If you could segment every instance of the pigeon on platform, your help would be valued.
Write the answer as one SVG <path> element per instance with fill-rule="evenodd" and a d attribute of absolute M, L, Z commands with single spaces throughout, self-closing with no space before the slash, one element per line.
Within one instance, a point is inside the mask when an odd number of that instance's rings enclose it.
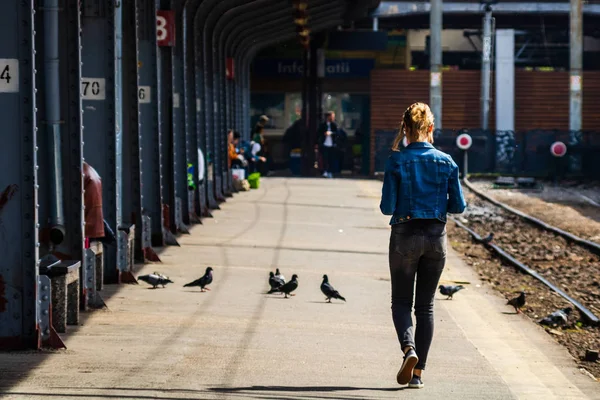
<path fill-rule="evenodd" d="M 490 243 L 493 240 L 494 236 L 494 234 L 493 232 L 491 233 L 486 237 L 482 239 L 482 242 L 488 244 L 486 243 Z"/>
<path fill-rule="evenodd" d="M 277 292 L 279 288 L 285 284 L 285 281 L 279 278 L 272 272 L 270 272 L 269 276 L 269 284 L 271 288 L 271 290 L 267 293 L 272 293 Z"/>
<path fill-rule="evenodd" d="M 509 305 L 513 306 L 515 309 L 516 313 L 520 313 L 520 309 L 524 306 L 526 301 L 525 292 L 520 292 L 520 295 L 508 301 L 506 304 Z"/>
<path fill-rule="evenodd" d="M 440 294 L 447 296 L 447 300 L 449 299 L 453 299 L 453 295 L 464 288 L 464 286 L 460 285 L 439 285 L 438 289 L 439 287 Z"/>
<path fill-rule="evenodd" d="M 568 317 L 572 311 L 572 307 L 567 307 L 556 311 L 550 314 L 538 322 L 542 325 L 551 326 L 557 326 L 566 325 L 568 321 Z"/>
<path fill-rule="evenodd" d="M 280 292 L 285 294 L 285 299 L 289 295 L 294 296 L 290 293 L 297 289 L 298 285 L 298 276 L 294 273 L 291 280 L 280 287 L 278 289 L 272 290 L 268 293 Z"/>
<path fill-rule="evenodd" d="M 194 281 L 184 285 L 184 287 L 200 287 L 202 293 L 206 290 L 211 290 L 205 286 L 212 284 L 213 278 L 213 268 L 211 267 L 207 267 L 206 270 L 205 274 L 200 278 Z"/>
<path fill-rule="evenodd" d="M 332 298 L 337 299 L 343 300 L 345 302 L 346 300 L 338 291 L 333 288 L 329 282 L 328 277 L 327 275 L 323 275 L 323 281 L 320 287 L 321 290 L 326 297 L 326 299 L 330 304 Z"/>
<path fill-rule="evenodd" d="M 137 280 L 141 280 L 153 286 L 154 290 L 158 285 L 160 285 L 164 288 L 166 284 L 170 283 L 174 283 L 169 278 L 163 275 L 155 273 L 150 274 L 141 276 L 138 276 Z"/>
<path fill-rule="evenodd" d="M 167 279 L 168 281 L 169 277 L 156 271 L 151 274 L 158 276 L 159 278 L 166 279 Z"/>
<path fill-rule="evenodd" d="M 276 277 L 281 280 L 282 280 L 285 285 L 286 281 L 286 280 L 284 276 L 280 273 L 279 268 L 277 268 L 275 273 L 275 277 Z"/>

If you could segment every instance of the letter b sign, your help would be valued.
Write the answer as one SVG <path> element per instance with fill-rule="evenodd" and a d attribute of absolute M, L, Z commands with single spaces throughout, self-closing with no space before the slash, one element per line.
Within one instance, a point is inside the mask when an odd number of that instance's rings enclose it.
<path fill-rule="evenodd" d="M 174 46 L 175 40 L 175 29 L 174 12 L 167 10 L 159 10 L 156 15 L 157 27 L 157 42 L 158 46 Z"/>

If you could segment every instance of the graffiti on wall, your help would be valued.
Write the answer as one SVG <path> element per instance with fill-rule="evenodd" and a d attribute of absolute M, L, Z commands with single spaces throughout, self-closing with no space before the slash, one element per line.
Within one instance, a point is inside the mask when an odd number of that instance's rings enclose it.
<path fill-rule="evenodd" d="M 514 131 L 496 131 L 496 167 L 498 171 L 511 172 L 513 168 L 516 149 L 517 145 Z"/>
<path fill-rule="evenodd" d="M 600 151 L 600 145 L 599 132 L 589 131 L 582 131 L 574 132 L 554 130 L 502 131 L 471 129 L 463 130 L 441 130 L 434 133 L 434 146 L 453 157 L 460 168 L 462 164 L 462 152 L 456 147 L 455 140 L 458 133 L 467 133 L 473 137 L 473 146 L 469 151 L 469 173 L 497 173 L 515 175 L 543 177 L 555 177 L 558 160 L 550 154 L 550 145 L 557 140 L 568 142 L 568 154 L 574 156 L 580 168 L 574 168 L 569 157 L 564 157 L 568 164 L 564 169 L 572 178 L 585 178 L 600 179 L 600 158 L 596 156 Z M 371 173 L 383 171 L 394 131 L 376 130 L 371 138 L 371 149 L 374 160 L 371 165 Z M 571 135 L 578 135 L 574 145 L 571 139 Z"/>

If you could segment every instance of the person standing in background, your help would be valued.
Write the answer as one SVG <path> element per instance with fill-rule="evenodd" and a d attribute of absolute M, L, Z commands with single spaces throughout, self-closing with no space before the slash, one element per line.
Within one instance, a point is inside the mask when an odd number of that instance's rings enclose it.
<path fill-rule="evenodd" d="M 256 134 L 262 134 L 262 132 L 264 128 L 269 121 L 269 118 L 265 115 L 261 115 L 263 116 L 260 116 L 258 121 L 251 131 L 251 138 L 254 138 Z"/>
<path fill-rule="evenodd" d="M 263 135 L 262 136 L 263 128 L 261 127 L 257 127 L 257 130 L 252 139 L 252 145 L 251 154 L 253 159 L 255 163 L 255 170 L 259 172 L 263 176 L 267 176 L 269 171 L 268 166 L 268 156 L 266 146 L 266 142 Z"/>
<path fill-rule="evenodd" d="M 293 150 L 302 148 L 302 142 L 303 138 L 306 133 L 306 129 L 304 125 L 304 119 L 297 119 L 291 126 L 287 128 L 285 132 L 282 140 L 286 147 L 286 153 L 290 154 L 289 153 Z"/>
<path fill-rule="evenodd" d="M 328 111 L 325 115 L 326 119 L 324 123 L 322 123 L 317 131 L 317 142 L 319 146 L 319 150 L 322 155 L 324 172 L 322 177 L 333 178 L 332 172 L 335 155 L 335 148 L 338 130 L 337 124 L 335 122 L 335 113 L 332 111 Z"/>
<path fill-rule="evenodd" d="M 251 134 L 252 142 L 260 144 L 260 149 L 258 153 L 254 150 L 252 155 L 256 157 L 256 169 L 265 177 L 268 173 L 269 154 L 268 143 L 263 134 L 264 129 L 266 125 L 270 120 L 266 115 L 261 115 L 258 121 L 252 130 Z"/>

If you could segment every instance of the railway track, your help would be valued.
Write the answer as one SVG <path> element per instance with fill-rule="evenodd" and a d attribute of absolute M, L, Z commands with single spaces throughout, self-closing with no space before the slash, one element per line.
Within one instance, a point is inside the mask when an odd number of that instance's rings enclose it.
<path fill-rule="evenodd" d="M 481 192 L 465 178 L 464 185 L 468 190 L 469 208 L 463 217 L 451 217 L 457 226 L 467 231 L 474 240 L 499 256 L 503 260 L 536 279 L 570 303 L 579 311 L 582 318 L 587 324 L 594 326 L 600 325 L 600 258 L 600 244 L 576 236 L 570 233 L 550 225 L 496 200 Z M 494 234 L 492 239 L 487 235 Z"/>
<path fill-rule="evenodd" d="M 600 244 L 589 240 L 584 239 L 561 229 L 548 224 L 545 222 L 522 212 L 499 201 L 492 198 L 475 187 L 466 178 L 463 181 L 467 188 L 481 198 L 494 204 L 499 207 L 503 208 L 509 212 L 519 216 L 529 222 L 539 227 L 548 231 L 553 232 L 564 237 L 565 239 L 585 247 L 596 254 L 600 255 Z"/>

